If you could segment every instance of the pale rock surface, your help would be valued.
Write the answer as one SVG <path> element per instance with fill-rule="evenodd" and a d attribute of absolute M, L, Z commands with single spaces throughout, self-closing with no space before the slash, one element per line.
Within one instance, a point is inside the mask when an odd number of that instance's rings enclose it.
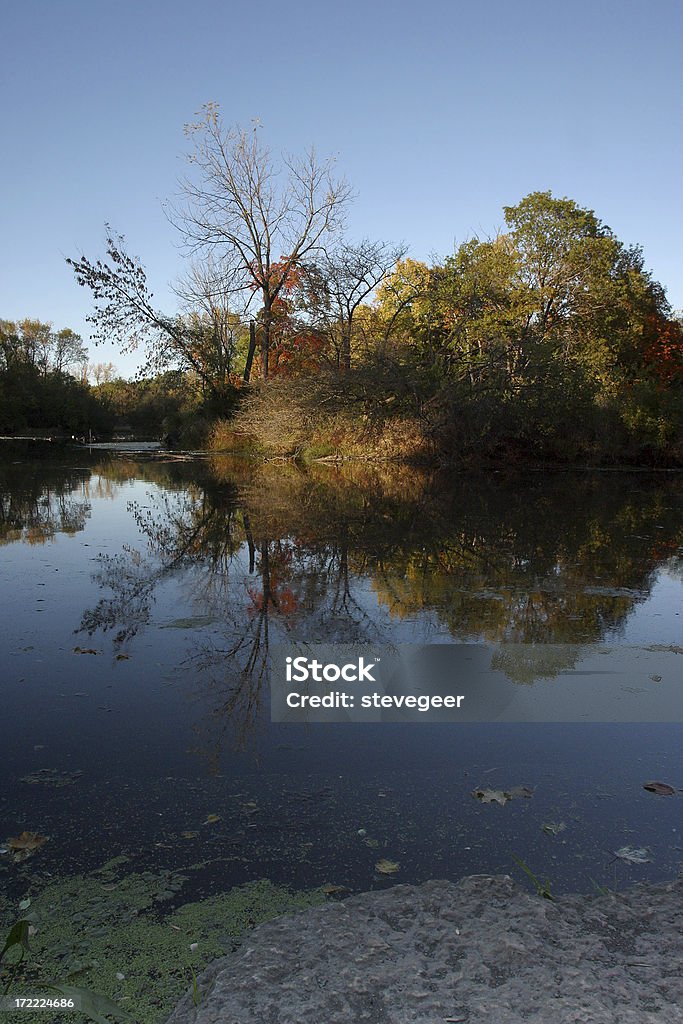
<path fill-rule="evenodd" d="M 467 1024 L 683 1024 L 683 880 L 660 886 L 638 886 L 617 895 L 561 896 L 555 903 L 524 891 L 507 876 L 472 876 L 455 883 L 436 881 L 363 894 L 263 924 L 248 935 L 238 950 L 213 964 L 198 980 L 202 999 L 197 1007 L 189 994 L 173 1012 L 168 1024 L 445 1024 L 449 1019 Z"/>

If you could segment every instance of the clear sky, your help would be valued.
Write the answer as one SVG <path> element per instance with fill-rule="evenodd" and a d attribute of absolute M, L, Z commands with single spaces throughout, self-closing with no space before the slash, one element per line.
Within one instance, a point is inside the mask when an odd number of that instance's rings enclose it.
<path fill-rule="evenodd" d="M 205 101 L 218 101 L 226 122 L 262 121 L 263 140 L 276 150 L 299 151 L 312 143 L 321 155 L 333 154 L 359 194 L 348 223 L 352 234 L 407 242 L 412 257 L 443 256 L 472 233 L 493 233 L 502 223 L 501 209 L 537 189 L 550 189 L 595 210 L 624 242 L 642 244 L 647 263 L 677 309 L 683 306 L 682 241 L 683 5 L 680 0 L 516 0 L 421 0 L 341 0 L 337 2 L 178 0 L 19 0 L 3 3 L 0 108 L 2 113 L 0 318 L 37 317 L 88 335 L 89 293 L 76 285 L 64 255 L 102 256 L 105 220 L 128 238 L 130 251 L 143 259 L 160 308 L 175 308 L 167 285 L 183 267 L 174 231 L 165 218 L 160 203 L 174 193 L 186 146 L 182 129 Z M 91 350 L 91 360 L 114 362 L 124 375 L 133 372 L 136 360 L 105 346 Z"/>

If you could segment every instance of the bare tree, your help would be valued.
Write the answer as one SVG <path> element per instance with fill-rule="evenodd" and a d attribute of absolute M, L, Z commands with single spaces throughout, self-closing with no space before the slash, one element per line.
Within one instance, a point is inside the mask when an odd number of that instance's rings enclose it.
<path fill-rule="evenodd" d="M 344 374 L 350 371 L 354 332 L 354 320 L 359 307 L 382 282 L 407 251 L 404 245 L 393 246 L 384 242 L 364 239 L 356 243 L 341 242 L 333 249 L 324 251 L 314 267 L 304 278 L 304 289 L 308 291 L 303 300 L 317 328 L 330 340 L 338 370 Z"/>
<path fill-rule="evenodd" d="M 202 109 L 202 120 L 185 128 L 194 146 L 189 159 L 194 172 L 181 182 L 179 202 L 170 212 L 171 221 L 180 229 L 189 251 L 205 258 L 208 254 L 219 260 L 231 288 L 242 296 L 246 310 L 255 296 L 261 299 L 261 377 L 267 378 L 274 302 L 294 269 L 314 260 L 339 229 L 352 191 L 344 179 L 334 178 L 332 159 L 319 162 L 313 149 L 301 158 L 284 156 L 277 162 L 259 139 L 257 129 L 225 128 L 216 104 L 206 104 Z"/>
<path fill-rule="evenodd" d="M 231 282 L 222 267 L 208 254 L 204 261 L 193 261 L 184 277 L 174 287 L 174 291 L 183 304 L 187 322 L 192 326 L 194 337 L 204 343 L 196 348 L 203 349 L 202 360 L 205 366 L 220 385 L 222 391 L 226 391 L 229 386 L 230 375 L 233 371 L 238 343 L 247 330 L 239 315 L 231 309 L 232 291 Z"/>

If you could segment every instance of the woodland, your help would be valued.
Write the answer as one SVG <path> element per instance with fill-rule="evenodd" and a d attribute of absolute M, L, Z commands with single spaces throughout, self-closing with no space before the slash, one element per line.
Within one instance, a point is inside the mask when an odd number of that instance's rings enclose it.
<path fill-rule="evenodd" d="M 157 308 L 142 260 L 130 254 L 125 238 L 108 227 L 103 258 L 69 257 L 76 281 L 91 293 L 91 341 L 112 343 L 137 357 L 141 368 L 134 380 L 123 380 L 112 364 L 92 363 L 80 336 L 34 320 L 0 321 L 0 431 L 7 433 L 46 429 L 70 435 L 161 437 L 170 445 L 282 458 L 593 462 L 677 465 L 683 461 L 683 323 L 645 263 L 642 249 L 622 241 L 593 211 L 570 199 L 539 190 L 502 209 L 502 227 L 489 237 L 469 237 L 445 257 L 427 262 L 410 257 L 406 244 L 350 236 L 346 226 L 354 192 L 330 160 L 320 160 L 313 150 L 298 157 L 273 156 L 256 129 L 225 126 L 217 106 L 209 103 L 196 124 L 187 126 L 188 170 L 167 213 L 183 247 L 184 273 L 173 287 L 174 309 Z"/>

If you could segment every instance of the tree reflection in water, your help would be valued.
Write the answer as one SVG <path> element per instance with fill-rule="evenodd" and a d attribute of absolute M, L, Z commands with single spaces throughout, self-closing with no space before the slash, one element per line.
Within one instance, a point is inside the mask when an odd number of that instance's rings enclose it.
<path fill-rule="evenodd" d="M 101 559 L 97 580 L 110 593 L 82 617 L 83 631 L 112 630 L 117 644 L 125 643 L 151 623 L 155 594 L 167 580 L 181 581 L 189 607 L 218 628 L 209 638 L 203 633 L 187 656 L 214 700 L 215 749 L 230 729 L 243 742 L 261 714 L 269 645 L 275 640 L 404 642 L 409 639 L 478 640 L 501 646 L 500 664 L 521 683 L 557 674 L 574 663 L 582 646 L 617 634 L 636 605 L 646 599 L 663 564 L 677 571 L 682 534 L 679 514 L 682 483 L 674 476 L 593 472 L 515 477 L 442 474 L 398 466 L 302 467 L 215 459 L 192 468 L 185 484 L 156 488 L 148 506 L 129 506 L 147 541 L 146 551 L 126 547 L 119 555 Z M 529 645 L 563 645 L 539 660 L 529 656 Z"/>
<path fill-rule="evenodd" d="M 55 538 L 58 533 L 73 534 L 83 530 L 91 509 L 89 488 L 90 474 L 89 469 L 57 464 L 50 465 L 18 461 L 0 462 L 0 545 L 21 541 L 30 545 L 43 544 Z"/>

